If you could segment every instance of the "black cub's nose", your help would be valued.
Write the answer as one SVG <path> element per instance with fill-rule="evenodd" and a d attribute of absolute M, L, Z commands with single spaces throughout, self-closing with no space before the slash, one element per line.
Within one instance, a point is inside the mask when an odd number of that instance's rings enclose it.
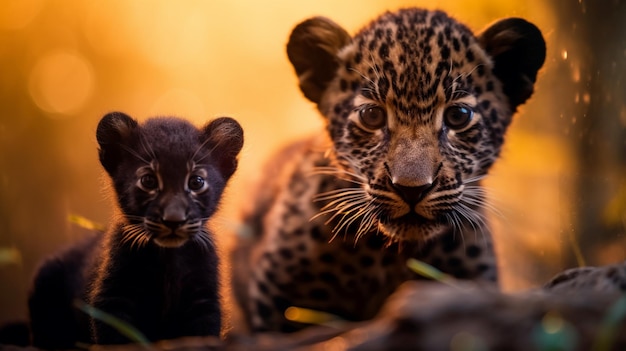
<path fill-rule="evenodd" d="M 426 196 L 428 192 L 432 187 L 434 183 L 427 183 L 422 185 L 414 186 L 407 186 L 396 183 L 391 183 L 401 197 L 406 202 L 411 206 L 415 206 L 417 204 Z"/>
<path fill-rule="evenodd" d="M 174 230 L 180 227 L 186 223 L 186 221 L 184 220 L 177 221 L 167 220 L 169 221 L 164 220 L 162 221 L 164 225 L 173 230 Z"/>
<path fill-rule="evenodd" d="M 181 226 L 185 224 L 187 220 L 187 214 L 186 208 L 182 206 L 178 206 L 170 204 L 170 205 L 165 207 L 163 214 L 161 219 L 163 224 L 173 230 L 174 230 Z"/>

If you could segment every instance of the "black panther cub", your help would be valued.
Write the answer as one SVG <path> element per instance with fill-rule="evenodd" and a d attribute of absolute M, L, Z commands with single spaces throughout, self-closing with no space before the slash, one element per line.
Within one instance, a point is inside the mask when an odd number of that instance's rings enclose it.
<path fill-rule="evenodd" d="M 111 179 L 119 210 L 108 231 L 75 246 L 59 256 L 45 262 L 36 276 L 29 300 L 30 315 L 34 346 L 45 348 L 73 348 L 77 342 L 104 344 L 117 344 L 131 341 L 115 329 L 94 319 L 90 320 L 73 305 L 76 300 L 81 300 L 134 326 L 151 341 L 187 336 L 220 335 L 221 314 L 218 290 L 218 258 L 211 233 L 206 229 L 206 222 L 215 212 L 227 182 L 238 166 L 237 156 L 243 145 L 243 130 L 235 120 L 226 117 L 213 120 L 200 130 L 181 118 L 152 118 L 141 124 L 123 113 L 116 112 L 104 115 L 97 128 L 100 161 Z"/>

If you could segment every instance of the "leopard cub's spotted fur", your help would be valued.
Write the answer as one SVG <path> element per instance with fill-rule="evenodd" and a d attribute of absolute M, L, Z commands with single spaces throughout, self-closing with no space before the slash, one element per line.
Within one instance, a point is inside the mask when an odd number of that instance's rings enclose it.
<path fill-rule="evenodd" d="M 334 22 L 322 17 L 308 19 L 295 27 L 287 45 L 288 56 L 295 69 L 304 95 L 316 105 L 327 123 L 327 133 L 295 144 L 282 151 L 268 167 L 254 206 L 243 219 L 253 235 L 242 239 L 233 254 L 235 294 L 253 331 L 273 330 L 292 331 L 304 326 L 287 320 L 283 312 L 291 305 L 329 312 L 349 320 L 363 320 L 373 316 L 390 293 L 405 280 L 418 278 L 405 266 L 408 257 L 423 260 L 458 278 L 497 282 L 495 258 L 485 215 L 484 191 L 480 183 L 499 154 L 505 132 L 517 107 L 531 96 L 538 71 L 545 60 L 545 42 L 538 28 L 523 19 L 511 18 L 497 22 L 476 36 L 466 27 L 442 12 L 414 8 L 385 13 L 352 37 Z"/>

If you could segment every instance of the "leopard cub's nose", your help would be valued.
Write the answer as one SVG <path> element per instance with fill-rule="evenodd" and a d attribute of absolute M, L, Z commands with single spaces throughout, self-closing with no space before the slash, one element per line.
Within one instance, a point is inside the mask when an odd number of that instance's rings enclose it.
<path fill-rule="evenodd" d="M 432 188 L 433 184 L 432 182 L 428 182 L 421 185 L 413 186 L 409 186 L 403 185 L 397 182 L 392 181 L 392 185 L 400 197 L 412 207 L 416 205 L 427 195 L 429 190 Z"/>

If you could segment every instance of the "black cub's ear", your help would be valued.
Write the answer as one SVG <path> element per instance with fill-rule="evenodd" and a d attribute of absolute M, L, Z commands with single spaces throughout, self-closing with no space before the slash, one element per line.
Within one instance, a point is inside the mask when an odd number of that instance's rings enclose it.
<path fill-rule="evenodd" d="M 238 163 L 237 156 L 242 148 L 244 140 L 243 129 L 237 121 L 228 117 L 221 117 L 210 122 L 203 128 L 204 136 L 207 142 L 207 147 L 211 152 L 211 156 L 217 163 L 221 173 L 228 179 L 233 174 L 237 167 Z"/>
<path fill-rule="evenodd" d="M 116 167 L 120 163 L 123 150 L 122 148 L 139 124 L 136 121 L 126 114 L 119 112 L 113 112 L 104 116 L 100 121 L 97 127 L 96 136 L 99 146 L 99 158 L 101 163 L 107 172 L 112 175 L 115 171 Z"/>
<path fill-rule="evenodd" d="M 314 17 L 299 24 L 292 30 L 287 46 L 288 58 L 294 67 L 299 79 L 299 85 L 305 96 L 314 103 L 319 103 L 323 92 L 335 75 L 340 62 L 336 54 L 351 41 L 351 37 L 344 29 L 329 19 L 322 17 Z"/>
<path fill-rule="evenodd" d="M 541 32 L 535 25 L 520 18 L 508 18 L 497 22 L 485 30 L 479 37 L 480 44 L 492 58 L 494 63 L 494 72 L 503 84 L 504 93 L 508 96 L 511 108 L 514 112 L 518 106 L 523 103 L 532 95 L 538 71 L 544 63 L 546 55 L 546 45 Z"/>

